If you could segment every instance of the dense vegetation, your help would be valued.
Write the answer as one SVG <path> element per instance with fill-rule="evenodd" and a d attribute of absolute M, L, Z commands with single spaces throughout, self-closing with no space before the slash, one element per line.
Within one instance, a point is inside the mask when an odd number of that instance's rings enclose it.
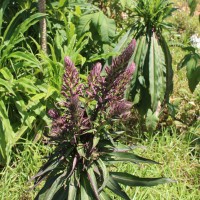
<path fill-rule="evenodd" d="M 0 199 L 61 199 L 169 199 L 198 199 L 199 182 L 198 171 L 199 167 L 200 99 L 200 46 L 199 5 L 197 0 L 186 1 L 152 0 L 123 0 L 109 1 L 65 0 L 37 1 L 7 0 L 0 3 L 0 180 Z"/>

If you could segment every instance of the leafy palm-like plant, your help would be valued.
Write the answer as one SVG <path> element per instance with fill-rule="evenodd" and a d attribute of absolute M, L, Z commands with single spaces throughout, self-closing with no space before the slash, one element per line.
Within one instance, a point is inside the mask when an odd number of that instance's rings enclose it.
<path fill-rule="evenodd" d="M 150 119 L 156 119 L 161 111 L 161 107 L 163 104 L 168 102 L 170 93 L 172 92 L 173 85 L 172 76 L 173 76 L 171 55 L 167 44 L 163 35 L 163 29 L 167 29 L 171 26 L 164 21 L 174 10 L 171 3 L 167 0 L 137 0 L 134 4 L 132 11 L 133 11 L 133 26 L 132 30 L 138 42 L 133 56 L 131 60 L 135 60 L 134 61 L 137 67 L 136 71 L 133 76 L 130 86 L 126 93 L 126 98 L 133 100 L 143 115 L 147 115 L 147 111 L 149 117 L 154 117 Z"/>
<path fill-rule="evenodd" d="M 106 192 L 108 189 L 124 199 L 130 199 L 120 186 L 119 184 L 134 186 L 151 186 L 171 181 L 170 179 L 164 178 L 142 178 L 126 173 L 111 171 L 116 162 L 149 163 L 156 164 L 157 162 L 147 159 L 141 157 L 129 152 L 135 146 L 127 146 L 120 143 L 117 139 L 119 135 L 114 126 L 115 121 L 127 119 L 130 115 L 130 110 L 132 103 L 123 99 L 125 88 L 135 70 L 135 65 L 132 61 L 129 65 L 128 62 L 135 47 L 135 40 L 132 41 L 122 54 L 113 60 L 111 66 L 105 68 L 106 76 L 101 76 L 101 71 L 102 67 L 100 63 L 96 63 L 88 76 L 87 82 L 80 81 L 78 71 L 72 62 L 69 57 L 65 57 L 65 72 L 63 77 L 62 94 L 64 97 L 63 101 L 56 104 L 56 109 L 49 110 L 48 114 L 53 120 L 51 130 L 48 135 L 56 147 L 54 152 L 46 163 L 42 166 L 37 175 L 32 178 L 35 180 L 35 186 L 39 184 L 42 180 L 46 179 L 45 185 L 37 195 L 36 199 L 46 200 L 57 199 L 62 200 L 66 199 L 70 200 L 95 199 L 111 199 L 110 195 Z"/>

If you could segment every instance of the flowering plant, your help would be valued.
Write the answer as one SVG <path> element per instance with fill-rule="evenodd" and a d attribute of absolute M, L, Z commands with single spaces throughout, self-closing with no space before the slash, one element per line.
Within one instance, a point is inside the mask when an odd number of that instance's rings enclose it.
<path fill-rule="evenodd" d="M 124 92 L 128 84 L 135 69 L 135 63 L 127 64 L 135 48 L 136 41 L 132 40 L 128 46 L 121 55 L 113 59 L 111 66 L 105 68 L 106 76 L 101 75 L 102 66 L 101 63 L 96 63 L 91 71 L 85 84 L 80 82 L 78 70 L 71 61 L 69 57 L 65 57 L 65 72 L 63 78 L 62 94 L 66 100 L 57 104 L 58 109 L 51 109 L 48 113 L 53 120 L 51 130 L 49 134 L 50 139 L 54 141 L 56 146 L 54 153 L 50 156 L 49 160 L 42 166 L 37 175 L 32 178 L 35 180 L 35 186 L 39 184 L 43 179 L 47 177 L 46 182 L 44 186 L 37 195 L 36 199 L 48 200 L 55 199 L 81 200 L 82 199 L 110 199 L 109 193 L 108 195 L 106 188 L 125 199 L 129 199 L 128 195 L 120 187 L 119 183 L 131 186 L 150 186 L 170 181 L 165 178 L 146 179 L 137 177 L 127 173 L 117 172 L 110 172 L 110 166 L 120 161 L 125 162 L 139 163 L 140 162 L 157 164 L 154 161 L 140 157 L 132 153 L 127 153 L 135 146 L 127 146 L 122 144 L 117 140 L 118 136 L 115 132 L 113 124 L 116 120 L 126 120 L 130 115 L 130 111 L 132 104 L 124 99 Z"/>

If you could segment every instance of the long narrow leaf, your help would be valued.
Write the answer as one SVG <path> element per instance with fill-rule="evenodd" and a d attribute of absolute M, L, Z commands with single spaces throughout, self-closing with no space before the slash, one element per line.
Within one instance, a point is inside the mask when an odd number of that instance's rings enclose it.
<path fill-rule="evenodd" d="M 104 160 L 109 163 L 110 161 L 112 164 L 113 160 L 114 162 L 123 161 L 137 163 L 146 163 L 155 164 L 159 164 L 159 163 L 152 160 L 141 157 L 136 155 L 132 153 L 122 152 L 115 152 L 111 153 L 107 153 L 103 159 Z"/>
<path fill-rule="evenodd" d="M 39 192 L 36 197 L 35 200 L 47 200 L 46 196 L 48 196 L 46 195 L 52 191 L 50 190 L 55 188 L 51 187 L 54 185 L 55 187 L 55 183 L 58 184 L 59 179 L 60 181 L 60 176 L 62 175 L 55 175 L 53 176 L 49 176 L 46 181 L 43 187 Z M 50 199 L 52 198 L 48 199 L 48 200 L 52 200 Z M 58 190 L 60 189 L 59 187 Z"/>
<path fill-rule="evenodd" d="M 0 88 L 2 86 L 3 88 L 4 86 L 7 91 L 5 92 L 9 92 L 11 94 L 15 95 L 15 93 L 12 87 L 12 83 L 11 85 L 9 81 L 5 81 L 5 80 L 0 78 Z"/>
<path fill-rule="evenodd" d="M 8 113 L 5 105 L 3 101 L 1 99 L 0 102 L 0 142 L 0 159 L 1 165 L 5 165 L 9 160 L 9 156 L 13 141 L 14 135 L 14 133 L 8 117 Z"/>
<path fill-rule="evenodd" d="M 147 55 L 148 45 L 147 38 L 144 36 L 143 36 L 137 40 L 136 48 L 133 55 L 130 60 L 129 63 L 134 61 L 135 65 L 136 65 L 136 69 L 134 73 L 129 86 L 126 91 L 125 96 L 127 99 L 130 98 L 134 99 L 136 94 L 137 94 L 136 91 L 138 88 L 139 87 L 138 82 L 138 77 L 142 75 L 143 71 L 143 68 L 145 60 Z"/>
<path fill-rule="evenodd" d="M 95 196 L 93 195 L 93 191 L 87 178 L 87 175 L 83 173 L 81 175 L 81 183 L 80 187 L 81 193 L 81 199 L 87 200 L 91 200 L 95 199 Z"/>
<path fill-rule="evenodd" d="M 75 170 L 73 174 L 70 178 L 69 186 L 68 197 L 67 199 L 70 200 L 76 200 L 77 192 L 78 188 L 78 184 L 76 179 L 76 175 L 77 171 Z"/>
<path fill-rule="evenodd" d="M 100 195 L 100 199 L 103 200 L 112 200 L 111 197 L 106 193 L 107 192 L 101 191 Z"/>
<path fill-rule="evenodd" d="M 168 178 L 162 178 L 164 177 L 158 178 L 142 178 L 135 176 L 132 175 L 124 172 L 111 172 L 110 174 L 115 181 L 122 184 L 130 186 L 144 186 L 146 187 L 155 186 L 159 184 L 169 183 L 174 181 Z"/>
<path fill-rule="evenodd" d="M 158 43 L 158 39 L 156 39 L 156 37 L 155 32 L 151 38 L 150 52 L 149 59 L 149 91 L 151 98 L 151 106 L 153 111 L 155 112 L 157 109 L 159 102 L 162 102 L 164 98 L 166 87 L 166 80 L 165 76 L 166 70 L 165 57 L 163 51 L 161 47 Z"/>
<path fill-rule="evenodd" d="M 51 185 L 49 190 L 46 191 L 44 196 L 41 200 L 51 200 L 55 197 L 54 196 L 58 190 L 62 187 L 63 187 L 64 183 L 66 180 L 66 174 L 64 173 L 62 174 L 55 180 L 54 181 L 52 185 Z M 39 200 L 41 199 L 37 199 Z"/>
<path fill-rule="evenodd" d="M 97 162 L 99 166 L 100 170 L 101 168 L 102 173 L 103 177 L 102 175 L 103 179 L 103 182 L 101 186 L 98 190 L 98 192 L 99 192 L 104 189 L 109 179 L 109 173 L 107 168 L 104 162 L 100 159 L 98 159 Z"/>
<path fill-rule="evenodd" d="M 166 69 L 166 89 L 165 96 L 166 102 L 169 102 L 169 97 L 173 90 L 173 74 L 172 61 L 172 57 L 168 46 L 166 41 L 165 40 L 163 36 L 161 36 L 161 40 L 160 40 L 163 52 L 165 57 Z"/>
<path fill-rule="evenodd" d="M 0 35 L 1 37 L 1 32 L 2 28 L 3 18 L 4 12 L 7 6 L 10 2 L 10 0 L 6 0 L 8 1 L 3 1 L 3 4 L 1 5 L 0 12 Z"/>
<path fill-rule="evenodd" d="M 126 200 L 130 200 L 130 198 L 128 196 L 123 190 L 117 182 L 110 176 L 107 186 L 107 188 L 119 196 Z"/>
<path fill-rule="evenodd" d="M 87 171 L 88 178 L 92 187 L 94 193 L 97 200 L 101 200 L 100 199 L 98 191 L 97 181 L 93 170 L 92 167 L 92 165 Z"/>

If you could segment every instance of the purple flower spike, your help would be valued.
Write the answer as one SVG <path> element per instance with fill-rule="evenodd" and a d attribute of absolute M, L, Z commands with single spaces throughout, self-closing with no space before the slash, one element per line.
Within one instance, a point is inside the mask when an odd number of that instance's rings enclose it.
<path fill-rule="evenodd" d="M 50 109 L 48 112 L 49 117 L 51 117 L 53 119 L 57 119 L 59 117 L 59 113 L 54 109 Z"/>
<path fill-rule="evenodd" d="M 102 95 L 102 92 L 104 85 L 103 85 L 105 78 L 100 75 L 102 68 L 102 67 L 101 63 L 96 63 L 90 73 L 88 77 L 88 86 L 87 91 L 86 91 L 89 96 L 89 97 L 94 98 L 98 101 L 100 96 Z"/>
<path fill-rule="evenodd" d="M 65 65 L 65 67 L 69 67 L 74 68 L 75 67 L 73 63 L 69 57 L 67 55 L 64 59 Z"/>
<path fill-rule="evenodd" d="M 79 94 L 82 92 L 82 87 L 80 83 L 79 85 L 79 73 L 72 61 L 71 61 L 69 57 L 65 57 L 64 61 L 65 63 L 65 72 L 63 78 L 62 94 L 67 98 L 72 95 Z"/>
<path fill-rule="evenodd" d="M 136 46 L 136 41 L 134 38 L 129 44 L 128 46 L 122 54 L 121 57 L 125 58 L 123 59 L 128 59 L 128 61 L 131 57 L 133 53 Z"/>
<path fill-rule="evenodd" d="M 112 60 L 112 63 L 110 67 L 107 66 L 105 69 L 107 76 L 105 80 L 106 84 L 107 91 L 108 90 L 112 89 L 111 88 L 112 83 L 117 79 L 117 77 L 125 71 L 128 63 L 130 59 L 133 54 L 136 45 L 136 41 L 137 40 L 133 39 L 128 46 L 123 52 L 122 54 Z"/>
<path fill-rule="evenodd" d="M 127 67 L 126 71 L 128 75 L 129 74 L 130 75 L 129 80 L 131 79 L 132 75 L 134 72 L 136 68 L 135 63 L 133 62 Z"/>
<path fill-rule="evenodd" d="M 51 131 L 50 135 L 56 137 L 60 137 L 60 134 L 64 133 L 62 132 L 65 131 L 67 127 L 66 118 L 65 116 L 60 116 L 62 117 L 59 117 L 53 120 L 52 124 Z"/>
<path fill-rule="evenodd" d="M 122 73 L 109 85 L 110 89 L 107 94 L 106 99 L 109 101 L 120 101 L 124 96 L 124 91 L 125 91 L 127 86 L 130 81 L 135 70 L 135 65 L 133 61 L 126 69 L 123 73 Z"/>
<path fill-rule="evenodd" d="M 110 105 L 110 116 L 113 117 L 113 116 L 117 117 L 124 116 L 122 117 L 127 116 L 128 116 L 128 114 L 133 105 L 131 102 L 124 100 L 120 100 L 122 101 L 117 102 L 119 101 L 111 102 Z"/>
<path fill-rule="evenodd" d="M 107 73 L 112 77 L 113 75 L 113 79 L 121 72 L 125 69 L 126 65 L 130 59 L 133 54 L 136 44 L 136 40 L 134 39 L 133 39 L 128 46 L 122 53 L 122 54 L 112 60 L 112 63 L 110 67 L 110 71 L 109 69 L 106 69 Z"/>
<path fill-rule="evenodd" d="M 90 77 L 99 77 L 102 69 L 102 64 L 98 62 L 98 63 L 95 64 L 90 74 Z"/>
<path fill-rule="evenodd" d="M 69 138 L 70 141 L 72 141 L 70 137 L 76 138 L 78 135 L 80 136 L 87 133 L 87 129 L 88 130 L 93 128 L 93 123 L 98 117 L 98 116 L 106 118 L 114 117 L 127 118 L 130 114 L 130 110 L 133 105 L 129 102 L 124 100 L 124 92 L 127 86 L 130 81 L 135 70 L 135 64 L 129 61 L 133 53 L 136 43 L 135 39 L 131 41 L 131 42 L 121 55 L 113 59 L 110 67 L 106 67 L 105 69 L 107 76 L 101 76 L 102 66 L 101 62 L 96 63 L 88 76 L 87 82 L 80 83 L 79 76 L 79 72 L 69 57 L 64 57 L 65 68 L 65 72 L 63 76 L 62 94 L 63 94 L 66 100 L 58 105 L 65 108 L 61 109 L 66 113 L 60 115 L 56 110 L 52 109 L 48 112 L 49 116 L 53 119 L 51 133 L 55 135 L 59 138 Z M 90 101 L 94 101 L 95 99 L 95 103 L 90 105 Z M 82 99 L 87 100 L 82 102 Z"/>

